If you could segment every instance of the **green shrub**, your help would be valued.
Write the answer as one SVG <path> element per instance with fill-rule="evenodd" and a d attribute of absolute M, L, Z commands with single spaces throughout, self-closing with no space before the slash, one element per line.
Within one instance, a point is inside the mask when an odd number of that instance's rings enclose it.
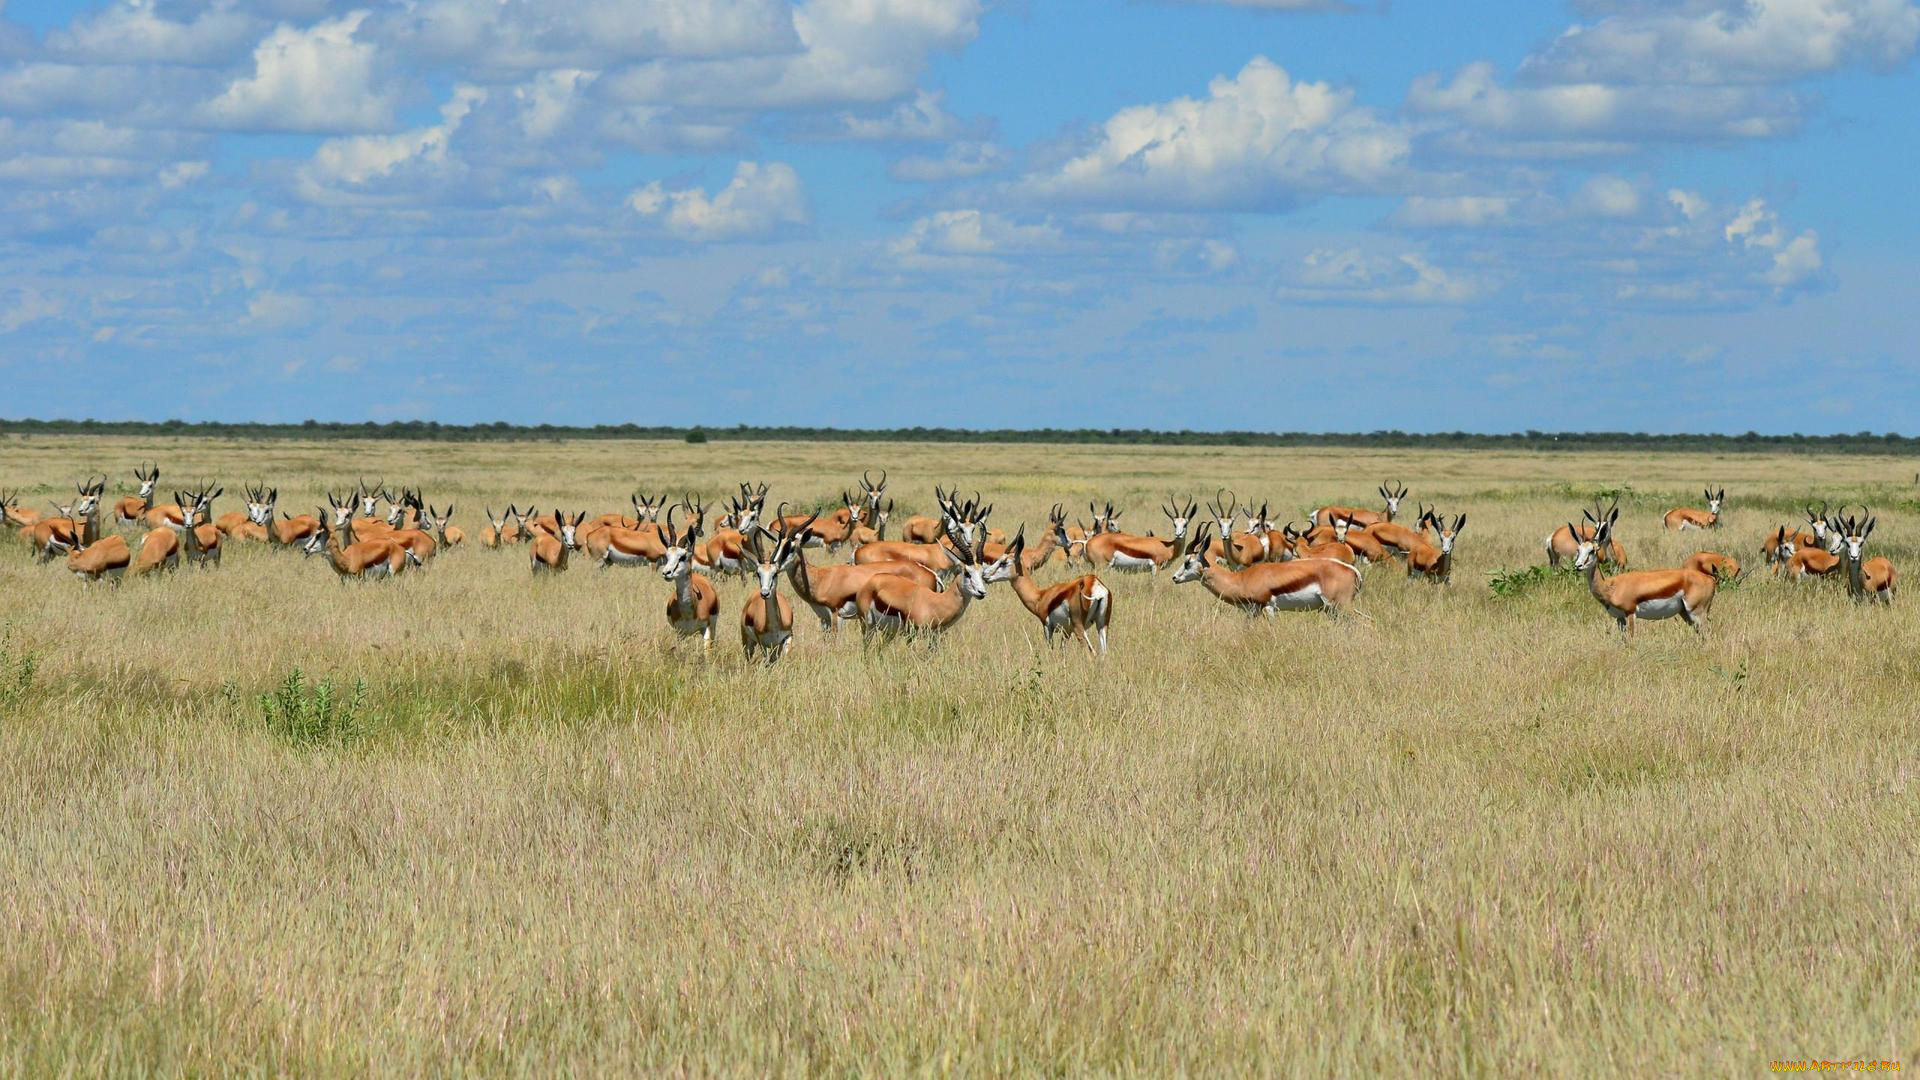
<path fill-rule="evenodd" d="M 309 684 L 300 668 L 294 668 L 277 688 L 257 698 L 261 726 L 271 735 L 299 747 L 348 746 L 364 737 L 363 708 L 367 687 L 363 680 L 357 680 L 344 698 L 337 692 L 331 678 Z"/>
<path fill-rule="evenodd" d="M 0 634 L 0 703 L 13 704 L 26 699 L 34 682 L 38 666 L 38 656 L 30 651 L 16 651 L 10 633 Z"/>
<path fill-rule="evenodd" d="M 1489 575 L 1489 586 L 1498 598 L 1513 599 L 1522 597 L 1551 582 L 1570 580 L 1578 574 L 1568 565 L 1557 569 L 1547 565 L 1535 565 L 1515 570 L 1502 568 Z"/>

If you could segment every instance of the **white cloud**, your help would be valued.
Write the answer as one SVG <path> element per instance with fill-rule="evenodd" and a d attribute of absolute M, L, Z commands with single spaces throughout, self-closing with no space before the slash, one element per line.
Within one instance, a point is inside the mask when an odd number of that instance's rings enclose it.
<path fill-rule="evenodd" d="M 1805 282 L 1821 270 L 1824 263 L 1818 247 L 1818 234 L 1808 229 L 1789 242 L 1773 255 L 1771 266 L 1764 275 L 1764 280 L 1778 291 Z"/>
<path fill-rule="evenodd" d="M 440 124 L 390 135 L 364 135 L 330 139 L 323 143 L 301 172 L 302 190 L 309 198 L 319 197 L 326 189 L 341 185 L 363 185 L 415 163 L 438 167 L 446 162 L 449 141 L 475 106 L 487 99 L 487 92 L 479 87 L 457 86 L 450 100 L 442 106 Z"/>
<path fill-rule="evenodd" d="M 234 81 L 204 109 L 209 119 L 220 126 L 246 130 L 305 132 L 370 131 L 390 126 L 391 102 L 374 88 L 376 46 L 355 36 L 368 14 L 364 9 L 302 29 L 281 24 L 254 49 L 254 74 Z"/>
<path fill-rule="evenodd" d="M 932 140 L 952 138 L 962 128 L 961 122 L 945 110 L 944 93 L 921 89 L 909 100 L 901 103 L 885 114 L 877 117 L 842 114 L 838 122 L 837 133 L 846 138 L 863 141 Z"/>
<path fill-rule="evenodd" d="M 1392 216 L 1396 224 L 1417 228 L 1473 228 L 1505 224 L 1509 221 L 1514 202 L 1511 197 L 1470 195 L 1466 196 L 1412 196 L 1405 200 Z"/>
<path fill-rule="evenodd" d="M 1634 217 L 1641 209 L 1641 191 L 1630 181 L 1614 175 L 1599 175 L 1588 180 L 1574 195 L 1572 205 L 1576 212 L 1586 216 L 1621 219 Z"/>
<path fill-rule="evenodd" d="M 1522 76 L 1554 82 L 1707 85 L 1780 81 L 1832 70 L 1857 61 L 1889 67 L 1912 56 L 1920 33 L 1920 11 L 1906 0 L 1723 0 L 1713 3 L 1632 6 L 1597 23 L 1569 28 L 1550 47 L 1522 64 Z"/>
<path fill-rule="evenodd" d="M 1354 248 L 1342 250 L 1321 249 L 1310 253 L 1286 274 L 1276 294 L 1283 300 L 1392 305 L 1460 305 L 1479 298 L 1487 289 L 1482 283 L 1435 266 L 1422 253 L 1374 254 Z"/>
<path fill-rule="evenodd" d="M 712 58 L 788 54 L 798 47 L 793 11 L 784 0 L 573 0 L 561 4 L 540 0 L 423 0 L 378 17 L 371 29 L 410 53 L 425 54 L 470 68 L 506 72 L 567 68 L 608 68 L 638 60 L 665 58 Z"/>
<path fill-rule="evenodd" d="M 1205 99 L 1184 98 L 1121 110 L 1101 127 L 1090 150 L 1024 183 L 1029 193 L 1045 198 L 1098 203 L 1198 208 L 1260 208 L 1282 206 L 1324 193 L 1376 191 L 1389 186 L 1404 170 L 1409 149 L 1407 132 L 1352 103 L 1352 93 L 1322 82 L 1297 82 L 1267 58 L 1255 57 L 1235 77 L 1215 77 Z"/>
<path fill-rule="evenodd" d="M 667 192 L 657 181 L 633 193 L 627 201 L 632 209 L 643 217 L 662 219 L 669 230 L 688 239 L 708 241 L 764 237 L 790 226 L 805 225 L 811 217 L 800 178 L 791 166 L 779 162 L 764 164 L 740 161 L 729 185 L 711 197 L 700 187 Z"/>
<path fill-rule="evenodd" d="M 206 161 L 183 161 L 169 164 L 160 171 L 157 177 L 162 189 L 173 190 L 183 188 L 208 175 L 210 168 L 210 163 Z"/>
<path fill-rule="evenodd" d="M 950 144 L 940 157 L 914 155 L 902 158 L 890 167 L 889 174 L 896 180 L 929 183 L 971 178 L 996 171 L 1006 166 L 1010 159 L 1006 152 L 994 143 L 965 141 Z"/>
<path fill-rule="evenodd" d="M 579 92 L 598 78 L 598 73 L 570 68 L 542 72 L 529 82 L 513 90 L 514 99 L 521 107 L 519 126 L 525 135 L 536 140 L 549 138 L 562 128 L 576 108 Z"/>
<path fill-rule="evenodd" d="M 898 266 L 913 270 L 979 272 L 1005 270 L 1007 266 L 1002 257 L 1057 252 L 1064 237 L 1061 229 L 1049 221 L 1022 225 L 1000 214 L 973 208 L 939 211 L 915 221 L 908 230 L 888 244 L 888 253 Z"/>
<path fill-rule="evenodd" d="M 48 53 L 62 58 L 121 64 L 142 63 L 209 64 L 226 62 L 242 49 L 258 29 L 258 21 L 244 12 L 225 7 L 201 11 L 189 22 L 175 21 L 158 12 L 154 0 L 127 0 L 81 17 L 68 27 L 54 30 L 47 35 Z"/>
<path fill-rule="evenodd" d="M 1450 80 L 1433 73 L 1416 78 L 1408 93 L 1407 106 L 1414 114 L 1445 118 L 1498 135 L 1524 139 L 1573 141 L 1563 146 L 1537 146 L 1539 152 L 1553 155 L 1627 152 L 1639 141 L 1651 139 L 1746 139 L 1779 136 L 1799 129 L 1803 108 L 1795 95 L 1753 86 L 1699 87 L 1625 86 L 1591 82 L 1514 87 L 1500 84 L 1492 63 L 1476 62 L 1461 68 Z"/>

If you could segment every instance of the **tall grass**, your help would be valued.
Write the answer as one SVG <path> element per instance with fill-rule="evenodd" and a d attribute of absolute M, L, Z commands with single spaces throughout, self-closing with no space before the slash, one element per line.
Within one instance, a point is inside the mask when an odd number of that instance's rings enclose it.
<path fill-rule="evenodd" d="M 237 547 L 222 568 L 92 589 L 0 542 L 0 897 L 0 1071 L 17 1074 L 741 1072 L 745 1073 L 1754 1073 L 1772 1059 L 1920 1059 L 1914 882 L 1920 880 L 1920 661 L 1914 605 L 1852 606 L 1838 581 L 1792 587 L 1759 574 L 1717 600 L 1704 641 L 1667 622 L 1622 646 L 1575 576 L 1526 574 L 1547 534 L 1600 488 L 1628 488 L 1621 533 L 1635 566 L 1671 565 L 1709 541 L 1750 561 L 1786 501 L 1842 490 L 1883 512 L 1875 541 L 1903 567 L 1920 566 L 1908 463 L 1895 459 L 792 445 L 346 445 L 0 439 L 0 483 L 31 489 L 157 457 L 170 476 L 272 481 L 294 512 L 359 476 L 422 484 L 474 534 L 486 502 L 612 510 L 636 487 L 718 494 L 751 477 L 802 505 L 833 497 L 866 467 L 889 467 L 901 518 L 928 507 L 934 482 L 982 489 L 1005 525 L 1110 496 L 1144 529 L 1171 488 L 1204 496 L 1222 484 L 1286 507 L 1364 500 L 1383 479 L 1470 518 L 1450 589 L 1374 569 L 1358 604 L 1373 620 L 1238 616 L 1193 585 L 1105 574 L 1117 597 L 1112 657 L 1045 651 L 1037 625 L 1003 589 L 973 607 L 942 649 L 865 649 L 801 619 L 793 652 L 774 668 L 744 663 L 732 628 L 746 589 L 722 582 L 727 621 L 711 656 L 672 637 L 658 574 L 587 567 L 535 582 L 522 551 L 459 550 L 397 583 L 342 587 L 317 559 Z M 1708 483 L 1729 489 L 1726 527 L 1711 536 L 1659 534 L 1658 512 Z"/>

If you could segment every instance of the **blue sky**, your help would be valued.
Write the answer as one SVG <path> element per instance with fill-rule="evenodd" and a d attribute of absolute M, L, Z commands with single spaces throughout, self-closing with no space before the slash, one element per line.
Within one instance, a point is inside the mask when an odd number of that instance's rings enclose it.
<path fill-rule="evenodd" d="M 1911 0 L 1596 0 L 1456 3 L 1295 0 L 427 0 L 356 6 L 297 0 L 0 1 L 0 415 L 51 417 L 1114 427 L 1295 430 L 1915 431 L 1916 270 L 1920 11 Z"/>

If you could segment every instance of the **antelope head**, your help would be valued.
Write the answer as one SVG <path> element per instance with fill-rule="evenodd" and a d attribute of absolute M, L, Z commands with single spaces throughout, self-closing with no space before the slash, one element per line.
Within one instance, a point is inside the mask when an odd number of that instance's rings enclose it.
<path fill-rule="evenodd" d="M 151 504 L 160 474 L 157 464 L 144 465 L 134 470 L 134 474 L 139 484 L 137 496 L 141 501 Z"/>
<path fill-rule="evenodd" d="M 1183 541 L 1190 523 L 1195 518 L 1198 508 L 1197 503 L 1190 499 L 1183 508 L 1176 496 L 1170 495 L 1171 505 L 1163 505 L 1163 511 L 1173 525 L 1172 541 L 1176 543 Z"/>
<path fill-rule="evenodd" d="M 691 574 L 693 561 L 692 553 L 700 534 L 702 513 L 692 510 L 692 519 L 684 528 L 676 529 L 674 518 L 675 511 L 689 504 L 683 503 L 668 507 L 663 528 L 663 540 L 667 548 L 660 567 L 662 577 L 670 581 L 676 581 Z"/>
<path fill-rule="evenodd" d="M 1207 557 L 1207 550 L 1211 533 L 1214 527 L 1212 523 L 1202 522 L 1195 534 L 1187 543 L 1183 560 L 1179 569 L 1172 575 L 1171 580 L 1174 584 L 1182 584 L 1196 580 L 1202 577 L 1210 567 Z"/>
<path fill-rule="evenodd" d="M 863 470 L 862 483 L 862 496 L 866 503 L 870 514 L 878 511 L 881 498 L 887 486 L 887 472 L 883 467 L 880 480 L 876 484 L 871 478 L 868 471 Z"/>
<path fill-rule="evenodd" d="M 1391 521 L 1395 519 L 1401 502 L 1408 493 L 1408 488 L 1402 484 L 1395 490 L 1392 485 L 1382 485 L 1377 489 L 1385 501 L 1385 513 L 1387 520 Z"/>

